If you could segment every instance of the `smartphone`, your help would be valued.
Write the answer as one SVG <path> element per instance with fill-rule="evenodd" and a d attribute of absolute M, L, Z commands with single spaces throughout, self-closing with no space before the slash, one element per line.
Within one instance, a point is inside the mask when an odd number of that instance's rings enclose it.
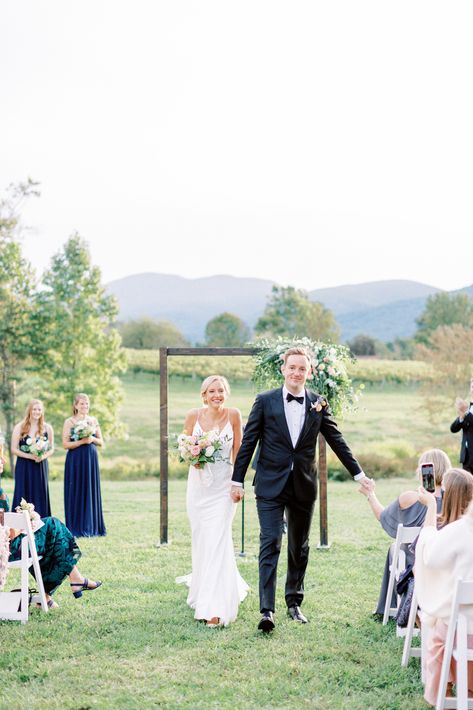
<path fill-rule="evenodd" d="M 428 492 L 433 493 L 435 492 L 435 483 L 434 468 L 433 463 L 423 463 L 421 465 L 422 485 Z"/>

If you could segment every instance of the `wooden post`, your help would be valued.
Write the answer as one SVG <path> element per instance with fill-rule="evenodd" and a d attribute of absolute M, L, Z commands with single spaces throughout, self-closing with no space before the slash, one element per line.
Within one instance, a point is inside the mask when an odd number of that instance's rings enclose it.
<path fill-rule="evenodd" d="M 325 438 L 319 433 L 318 440 L 318 453 L 319 497 L 320 523 L 320 542 L 317 549 L 329 549 L 330 546 L 328 542 L 328 523 L 327 500 L 327 466 L 326 443 Z"/>
<path fill-rule="evenodd" d="M 159 349 L 160 365 L 160 545 L 168 544 L 168 374 L 167 361 L 168 349 L 164 347 Z"/>

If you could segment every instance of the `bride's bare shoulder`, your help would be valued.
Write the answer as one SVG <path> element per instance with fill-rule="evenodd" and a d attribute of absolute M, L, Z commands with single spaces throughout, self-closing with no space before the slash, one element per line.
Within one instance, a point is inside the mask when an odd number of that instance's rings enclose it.
<path fill-rule="evenodd" d="M 186 413 L 184 427 L 185 431 L 193 430 L 192 429 L 197 420 L 199 411 L 200 411 L 199 408 L 195 408 L 190 410 Z"/>
<path fill-rule="evenodd" d="M 241 421 L 242 418 L 240 409 L 234 408 L 228 408 L 229 419 L 232 421 L 236 422 Z"/>

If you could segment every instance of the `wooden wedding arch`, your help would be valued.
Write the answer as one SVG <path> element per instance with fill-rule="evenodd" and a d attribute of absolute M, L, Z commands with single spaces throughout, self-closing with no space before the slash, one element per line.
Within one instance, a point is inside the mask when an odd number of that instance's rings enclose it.
<path fill-rule="evenodd" d="M 169 385 L 168 366 L 168 356 L 253 356 L 256 352 L 255 348 L 173 348 L 161 347 L 159 351 L 160 371 L 160 545 L 168 544 L 168 491 L 169 467 L 168 399 Z M 319 434 L 318 441 L 318 469 L 319 491 L 320 533 L 319 549 L 328 549 L 327 480 L 326 442 L 323 436 Z"/>

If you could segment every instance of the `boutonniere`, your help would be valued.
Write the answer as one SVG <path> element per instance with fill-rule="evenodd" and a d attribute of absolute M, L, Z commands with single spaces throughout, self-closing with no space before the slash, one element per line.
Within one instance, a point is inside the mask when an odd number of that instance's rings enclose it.
<path fill-rule="evenodd" d="M 312 403 L 310 409 L 315 411 L 316 412 L 320 412 L 324 408 L 327 406 L 327 401 L 322 397 L 318 397 L 316 401 Z"/>

